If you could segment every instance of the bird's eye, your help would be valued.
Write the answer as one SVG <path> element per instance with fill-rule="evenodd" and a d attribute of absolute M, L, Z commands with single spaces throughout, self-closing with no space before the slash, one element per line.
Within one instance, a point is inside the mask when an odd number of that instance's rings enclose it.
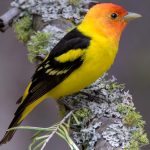
<path fill-rule="evenodd" d="M 118 14 L 116 13 L 112 13 L 111 16 L 112 19 L 116 19 L 118 16 Z"/>

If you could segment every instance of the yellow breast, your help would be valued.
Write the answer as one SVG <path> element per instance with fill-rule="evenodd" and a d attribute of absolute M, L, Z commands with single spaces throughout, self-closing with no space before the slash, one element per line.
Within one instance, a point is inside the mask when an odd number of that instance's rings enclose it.
<path fill-rule="evenodd" d="M 48 96 L 57 99 L 61 97 L 75 93 L 88 86 L 91 84 L 104 74 L 110 67 L 112 65 L 117 52 L 117 47 L 109 44 L 106 42 L 109 42 L 108 39 L 102 38 L 96 38 L 92 40 L 91 39 L 90 46 L 85 50 L 86 52 L 83 64 L 68 77 L 61 83 L 48 93 Z"/>

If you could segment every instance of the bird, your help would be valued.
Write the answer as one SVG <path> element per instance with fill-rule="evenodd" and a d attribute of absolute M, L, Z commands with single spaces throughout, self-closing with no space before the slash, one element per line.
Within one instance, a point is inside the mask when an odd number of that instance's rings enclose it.
<path fill-rule="evenodd" d="M 8 129 L 19 126 L 22 122 L 33 109 L 39 104 L 47 98 L 51 98 L 57 100 L 65 96 L 73 94 L 90 85 L 99 78 L 106 72 L 107 72 L 114 62 L 116 55 L 118 52 L 119 43 L 122 33 L 129 22 L 132 20 L 142 17 L 142 15 L 135 13 L 128 12 L 126 9 L 119 5 L 112 3 L 98 3 L 91 7 L 85 16 L 82 22 L 63 37 L 43 61 L 36 69 L 22 97 L 17 102 L 19 106 L 14 115 L 14 117 L 8 128 Z M 0 145 L 6 143 L 11 140 L 16 130 L 6 131 L 4 136 L 0 142 Z"/>

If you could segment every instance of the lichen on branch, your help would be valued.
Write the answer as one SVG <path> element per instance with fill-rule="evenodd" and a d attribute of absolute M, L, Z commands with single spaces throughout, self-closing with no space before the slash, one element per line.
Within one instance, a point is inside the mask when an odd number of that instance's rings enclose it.
<path fill-rule="evenodd" d="M 18 36 L 19 37 L 17 38 L 26 43 L 27 41 L 27 47 L 29 50 L 29 60 L 33 63 L 35 59 L 36 61 L 36 54 L 40 54 L 40 53 L 44 54 L 44 55 L 51 51 L 52 49 L 64 35 L 72 29 L 79 23 L 80 23 L 83 18 L 84 14 L 87 12 L 88 0 L 84 2 L 80 0 L 67 0 L 59 1 L 61 0 L 55 1 L 52 0 L 48 1 L 42 1 L 38 0 L 30 1 L 15 0 L 10 4 L 14 7 L 16 7 L 22 10 L 22 12 L 21 16 L 18 20 L 14 22 L 13 26 Z M 40 36 L 36 36 L 39 34 L 35 34 L 35 32 L 40 32 L 38 31 L 39 29 L 41 34 L 42 31 L 43 36 L 47 37 L 47 33 L 51 35 L 48 41 L 47 46 L 44 46 L 45 53 L 44 51 L 41 52 L 41 47 L 36 47 L 36 49 L 35 54 L 32 47 L 38 44 L 32 39 L 36 39 L 36 41 L 40 41 Z M 41 16 L 38 19 L 38 20 L 34 18 L 37 16 Z M 34 24 L 37 24 L 35 28 Z M 31 22 L 31 17 L 32 19 L 32 25 Z M 38 26 L 40 27 L 38 29 L 37 26 Z"/>
<path fill-rule="evenodd" d="M 69 144 L 70 148 L 89 150 L 123 150 L 121 149 L 130 150 L 137 150 L 141 147 L 149 143 L 147 136 L 144 130 L 145 122 L 139 112 L 137 112 L 130 94 L 124 90 L 125 86 L 118 83 L 114 77 L 108 79 L 108 76 L 104 76 L 88 87 L 76 94 L 61 99 L 61 105 L 65 106 L 66 103 L 71 110 L 67 109 L 66 111 L 67 115 L 60 122 L 49 128 L 42 128 L 26 127 L 26 129 L 37 131 L 36 135 L 30 146 L 30 150 L 31 150 L 33 145 L 38 149 L 46 143 L 50 140 L 51 135 L 57 134 L 65 140 Z M 17 35 L 18 39 L 26 44 L 29 54 L 28 54 L 30 62 L 36 62 L 38 56 L 45 57 L 64 36 L 68 32 L 81 22 L 85 13 L 87 12 L 89 6 L 90 0 L 20 0 L 15 0 L 10 4 L 16 11 L 13 16 L 6 13 L 10 19 L 6 21 L 3 28 L 4 20 L 0 20 L 0 28 L 4 29 L 8 26 L 8 22 L 12 21 L 13 27 Z M 21 126 L 17 129 L 23 129 Z M 44 135 L 40 135 L 44 133 Z"/>
<path fill-rule="evenodd" d="M 62 99 L 66 103 L 72 107 L 76 108 L 84 108 L 83 110 L 80 109 L 78 114 L 83 114 L 89 117 L 83 117 L 79 124 L 72 124 L 73 128 L 72 129 L 72 136 L 75 141 L 82 150 L 83 146 L 85 150 L 92 150 L 97 149 L 104 145 L 108 148 L 104 148 L 103 150 L 112 149 L 110 148 L 119 149 L 117 148 L 123 149 L 131 147 L 136 144 L 135 150 L 140 148 L 140 147 L 149 143 L 147 137 L 147 136 L 144 132 L 144 126 L 145 122 L 143 121 L 142 117 L 138 111 L 137 113 L 133 103 L 132 97 L 129 93 L 124 90 L 125 86 L 121 84 L 117 83 L 116 79 L 114 77 L 110 79 L 106 76 L 98 80 L 93 84 L 89 87 L 76 94 Z M 85 114 L 85 108 L 88 108 L 87 114 Z M 138 134 L 140 137 L 134 136 Z M 77 114 L 78 118 L 81 118 Z"/>
<path fill-rule="evenodd" d="M 60 101 L 62 105 L 67 104 L 67 108 L 71 108 L 72 110 L 67 109 L 66 114 L 62 120 L 58 123 L 52 126 L 47 128 L 33 127 L 19 127 L 14 129 L 23 129 L 36 131 L 35 135 L 30 146 L 31 150 L 31 147 L 38 147 L 39 150 L 41 150 L 40 148 L 44 146 L 45 147 L 47 142 L 56 134 L 58 135 L 66 141 L 72 150 L 100 150 L 98 149 L 107 150 L 137 150 L 146 145 L 150 143 L 144 130 L 145 123 L 139 112 L 137 112 L 134 106 L 133 102 L 132 97 L 129 93 L 124 90 L 125 86 L 116 82 L 118 81 L 113 77 L 109 79 L 107 74 L 100 79 L 98 79 L 95 83 L 79 92 L 73 95 L 62 98 Z M 73 140 L 72 142 L 71 137 Z"/>

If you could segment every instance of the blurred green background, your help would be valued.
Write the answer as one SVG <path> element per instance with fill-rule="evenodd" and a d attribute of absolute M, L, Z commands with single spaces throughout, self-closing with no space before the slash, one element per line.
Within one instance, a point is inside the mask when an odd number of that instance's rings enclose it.
<path fill-rule="evenodd" d="M 149 101 L 150 93 L 150 1 L 146 0 L 110 0 L 108 1 L 104 0 L 101 2 L 112 2 L 120 4 L 130 11 L 137 12 L 143 15 L 142 19 L 135 21 L 129 24 L 124 33 L 121 40 L 120 46 L 120 50 L 114 65 L 109 72 L 110 76 L 113 75 L 118 79 L 118 82 L 126 84 L 126 89 L 129 90 L 133 97 L 134 102 L 137 109 L 143 116 L 144 120 L 147 122 L 146 127 L 146 132 L 150 135 L 150 99 Z M 0 33 L 0 138 L 2 137 L 10 122 L 17 107 L 15 103 L 22 94 L 28 82 L 34 71 L 34 65 L 30 64 L 27 59 L 27 52 L 25 46 L 16 39 L 15 34 L 10 28 L 5 34 Z M 49 101 L 47 100 L 40 105 L 31 113 L 23 123 L 23 125 L 27 125 L 47 127 L 58 121 L 59 119 L 57 112 L 57 107 L 53 101 Z M 30 138 L 32 135 L 32 133 L 27 131 L 18 131 L 11 142 L 6 145 L 0 146 L 0 150 L 26 150 L 30 142 Z M 55 137 L 49 144 L 45 150 L 69 150 L 66 143 L 59 138 Z M 8 10 L 11 0 L 0 0 L 0 14 L 2 14 Z M 150 146 L 146 146 L 148 147 L 142 148 L 145 150 L 149 150 Z"/>

